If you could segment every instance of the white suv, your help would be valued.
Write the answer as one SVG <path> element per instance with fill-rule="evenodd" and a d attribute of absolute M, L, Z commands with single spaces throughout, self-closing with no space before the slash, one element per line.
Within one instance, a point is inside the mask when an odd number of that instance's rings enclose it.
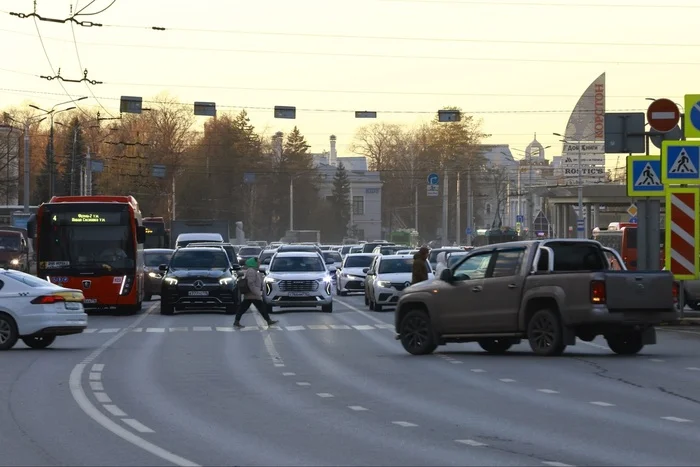
<path fill-rule="evenodd" d="M 292 308 L 322 307 L 322 312 L 331 313 L 333 308 L 332 295 L 332 278 L 321 256 L 315 252 L 277 252 L 271 260 L 263 286 L 263 300 L 268 312 L 273 312 L 273 307 Z"/>

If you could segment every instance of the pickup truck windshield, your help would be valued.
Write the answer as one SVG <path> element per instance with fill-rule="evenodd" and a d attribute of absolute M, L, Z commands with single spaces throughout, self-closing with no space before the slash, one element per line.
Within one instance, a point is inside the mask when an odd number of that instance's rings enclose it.
<path fill-rule="evenodd" d="M 554 250 L 554 271 L 600 271 L 608 269 L 603 252 L 597 245 L 586 242 L 555 242 L 548 242 L 544 245 Z M 538 266 L 538 270 L 547 270 L 547 261 L 546 254 L 542 253 Z"/>

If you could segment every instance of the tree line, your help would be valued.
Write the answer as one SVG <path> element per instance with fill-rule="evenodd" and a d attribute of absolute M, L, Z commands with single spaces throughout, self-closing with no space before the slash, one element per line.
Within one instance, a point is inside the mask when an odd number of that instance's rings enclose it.
<path fill-rule="evenodd" d="M 227 219 L 232 224 L 242 220 L 248 238 L 279 240 L 290 226 L 290 183 L 294 185 L 294 228 L 300 230 L 321 230 L 323 241 L 338 242 L 353 233 L 351 220 L 350 180 L 341 155 L 333 180 L 322 179 L 302 130 L 297 128 L 285 135 L 264 134 L 253 126 L 246 112 L 220 114 L 206 121 L 201 130 L 196 127 L 191 108 L 166 95 L 160 95 L 140 114 L 124 114 L 120 117 L 98 119 L 96 115 L 75 110 L 55 115 L 52 151 L 49 120 L 32 119 L 29 128 L 30 136 L 31 204 L 48 201 L 51 192 L 56 195 L 79 194 L 86 180 L 82 175 L 87 169 L 87 153 L 93 162 L 92 194 L 130 194 L 139 200 L 143 214 L 183 219 Z M 485 219 L 466 219 L 466 208 L 471 192 L 475 218 L 484 199 L 494 196 L 503 205 L 504 169 L 490 166 L 484 158 L 479 145 L 485 137 L 479 120 L 463 113 L 460 122 L 442 123 L 435 120 L 416 126 L 376 123 L 359 128 L 353 140 L 351 152 L 367 158 L 369 170 L 380 172 L 382 197 L 381 206 L 383 231 L 387 237 L 391 230 L 415 227 L 417 211 L 419 233 L 424 240 L 441 239 L 442 189 L 438 197 L 427 197 L 427 175 L 432 172 L 447 174 L 451 180 L 448 217 L 450 221 L 447 240 L 454 241 L 456 210 L 460 209 L 462 227 L 499 222 L 497 214 Z M 34 115 L 27 110 L 9 109 L 4 113 L 3 124 L 16 126 Z M 23 142 L 19 139 L 19 174 L 23 172 Z M 460 177 L 460 207 L 456 206 L 457 193 L 454 182 L 458 173 Z M 324 183 L 330 190 L 330 196 L 318 196 Z"/>

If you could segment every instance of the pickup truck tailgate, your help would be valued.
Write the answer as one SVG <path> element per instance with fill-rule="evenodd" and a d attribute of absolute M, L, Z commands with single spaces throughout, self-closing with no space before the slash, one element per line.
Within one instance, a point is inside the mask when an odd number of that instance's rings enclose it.
<path fill-rule="evenodd" d="M 606 298 L 607 307 L 610 311 L 623 310 L 652 311 L 669 311 L 674 308 L 673 287 L 674 277 L 669 271 L 624 271 L 612 272 L 605 272 Z"/>

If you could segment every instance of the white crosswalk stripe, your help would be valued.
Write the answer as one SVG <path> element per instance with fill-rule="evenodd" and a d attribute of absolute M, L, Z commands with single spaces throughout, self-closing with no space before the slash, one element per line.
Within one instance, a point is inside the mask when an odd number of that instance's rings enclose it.
<path fill-rule="evenodd" d="M 131 332 L 140 333 L 165 333 L 188 332 L 222 332 L 226 333 L 276 331 L 292 332 L 297 331 L 338 330 L 348 330 L 365 331 L 381 329 L 393 329 L 394 325 L 388 324 L 360 325 L 330 324 L 308 324 L 306 325 L 280 326 L 258 326 L 250 325 L 240 329 L 235 328 L 231 326 L 204 326 L 160 327 L 137 328 L 131 329 Z M 84 334 L 102 333 L 111 334 L 120 332 L 123 328 L 89 328 L 84 330 Z"/>

